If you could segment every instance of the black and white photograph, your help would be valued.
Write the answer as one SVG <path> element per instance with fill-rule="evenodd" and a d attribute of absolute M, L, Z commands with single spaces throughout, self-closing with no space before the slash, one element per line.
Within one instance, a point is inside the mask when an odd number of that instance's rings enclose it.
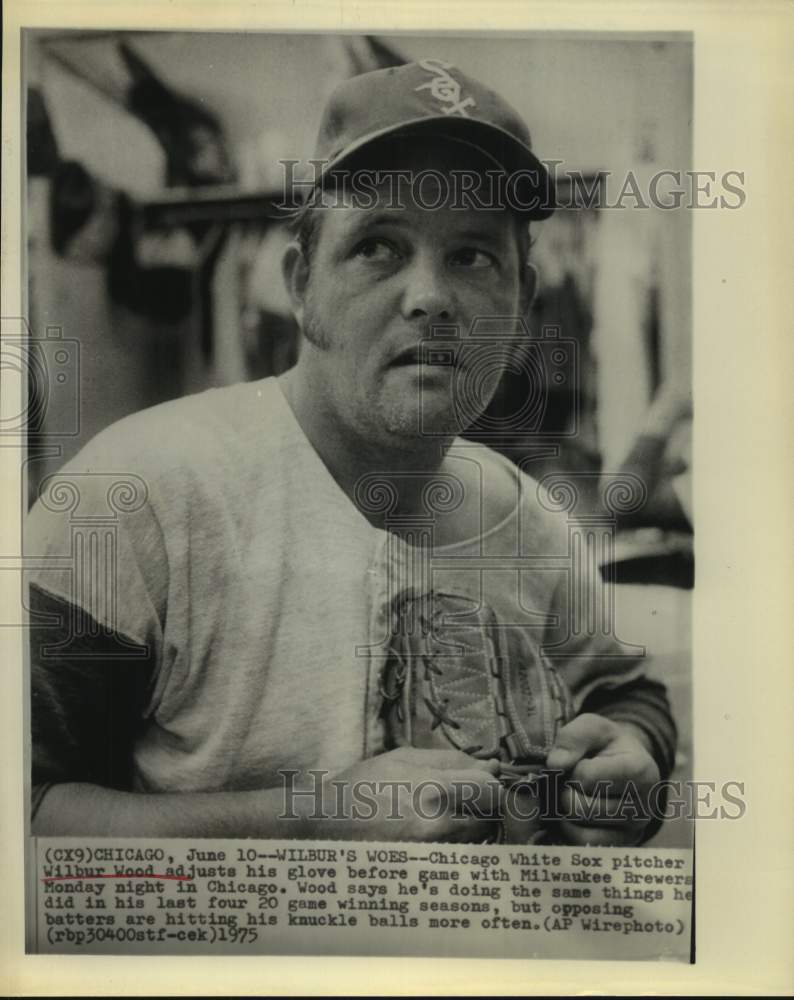
<path fill-rule="evenodd" d="M 748 808 L 743 780 L 707 781 L 695 769 L 693 606 L 699 592 L 693 439 L 700 411 L 693 380 L 693 224 L 702 213 L 741 214 L 749 195 L 743 165 L 695 157 L 695 40 L 692 32 L 167 30 L 29 27 L 21 33 L 22 316 L 3 320 L 3 349 L 25 385 L 25 408 L 2 429 L 24 437 L 19 498 L 24 656 L 25 948 L 28 955 L 379 956 L 696 962 L 695 824 L 742 820 Z"/>

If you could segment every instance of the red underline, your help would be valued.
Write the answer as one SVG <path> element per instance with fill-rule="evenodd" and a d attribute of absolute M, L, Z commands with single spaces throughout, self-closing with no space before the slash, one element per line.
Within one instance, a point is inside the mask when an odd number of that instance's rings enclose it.
<path fill-rule="evenodd" d="M 86 879 L 111 879 L 115 878 L 128 879 L 134 878 L 153 879 L 176 880 L 192 880 L 192 876 L 182 875 L 156 874 L 145 874 L 127 873 L 125 874 L 102 874 L 80 875 L 45 876 L 41 880 L 45 882 L 49 881 L 75 879 L 79 880 Z"/>

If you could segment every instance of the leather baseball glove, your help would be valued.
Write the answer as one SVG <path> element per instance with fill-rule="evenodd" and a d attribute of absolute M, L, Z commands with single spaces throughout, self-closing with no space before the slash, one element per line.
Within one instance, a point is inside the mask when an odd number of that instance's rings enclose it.
<path fill-rule="evenodd" d="M 456 749 L 481 759 L 498 758 L 502 763 L 500 776 L 508 792 L 501 822 L 492 839 L 509 843 L 534 843 L 545 839 L 546 827 L 537 814 L 548 813 L 548 804 L 540 800 L 548 783 L 538 781 L 558 730 L 572 717 L 571 701 L 565 683 L 524 628 L 499 626 L 494 611 L 465 597 L 436 592 L 419 596 L 411 594 L 399 596 L 392 605 L 392 639 L 381 682 L 387 749 L 408 746 L 437 749 Z"/>

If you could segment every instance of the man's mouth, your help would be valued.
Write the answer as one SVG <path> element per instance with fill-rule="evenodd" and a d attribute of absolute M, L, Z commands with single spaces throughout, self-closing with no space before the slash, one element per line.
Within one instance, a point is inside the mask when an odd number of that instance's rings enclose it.
<path fill-rule="evenodd" d="M 456 359 L 452 351 L 434 349 L 431 345 L 419 344 L 407 348 L 395 356 L 388 364 L 388 368 L 404 368 L 421 366 L 430 369 L 435 369 L 440 372 L 455 366 Z"/>
<path fill-rule="evenodd" d="M 421 345 L 415 345 L 405 349 L 390 361 L 389 367 L 403 367 L 420 365 L 427 363 L 426 352 Z"/>

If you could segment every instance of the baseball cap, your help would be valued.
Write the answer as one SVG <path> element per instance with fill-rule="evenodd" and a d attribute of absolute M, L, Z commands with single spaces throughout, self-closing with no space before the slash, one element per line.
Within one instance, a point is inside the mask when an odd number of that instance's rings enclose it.
<path fill-rule="evenodd" d="M 531 220 L 547 218 L 554 210 L 553 186 L 548 171 L 532 151 L 528 127 L 516 110 L 498 94 L 449 63 L 436 59 L 423 59 L 416 62 L 360 74 L 341 82 L 330 95 L 321 120 L 314 159 L 321 162 L 315 175 L 319 185 L 328 174 L 348 164 L 353 156 L 380 139 L 400 133 L 442 135 L 472 143 L 494 160 L 515 182 L 515 195 L 509 206 Z"/>

